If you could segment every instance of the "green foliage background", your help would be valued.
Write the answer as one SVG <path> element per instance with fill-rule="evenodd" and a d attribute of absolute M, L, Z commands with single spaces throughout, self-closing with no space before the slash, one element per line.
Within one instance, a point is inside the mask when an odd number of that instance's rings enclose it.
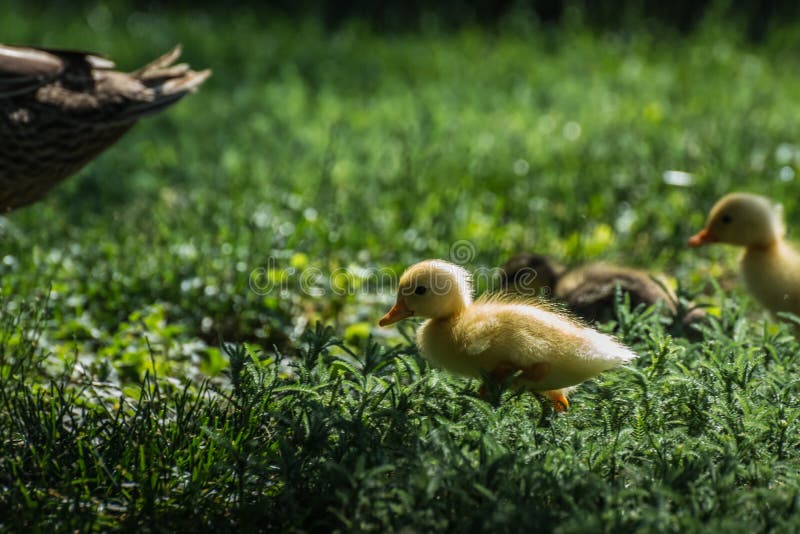
<path fill-rule="evenodd" d="M 0 19 L 2 41 L 96 50 L 132 70 L 180 42 L 190 65 L 215 70 L 201 90 L 161 116 L 141 123 L 116 146 L 40 203 L 0 219 L 0 285 L 2 293 L 0 344 L 0 526 L 14 530 L 239 528 L 258 530 L 538 529 L 566 532 L 630 529 L 661 531 L 797 529 L 798 524 L 798 346 L 795 329 L 763 317 L 734 283 L 735 253 L 724 248 L 688 252 L 685 243 L 717 196 L 736 188 L 767 194 L 783 202 L 790 228 L 800 228 L 798 197 L 800 94 L 800 32 L 787 23 L 755 46 L 713 13 L 689 36 L 641 27 L 606 33 L 583 26 L 578 12 L 552 28 L 514 11 L 492 29 L 467 26 L 442 30 L 433 19 L 416 31 L 376 32 L 362 19 L 327 29 L 312 15 L 293 19 L 252 8 L 208 10 L 163 7 L 137 11 L 134 3 L 29 5 L 14 1 Z M 405 337 L 373 327 L 392 296 L 367 290 L 341 295 L 341 283 L 361 284 L 364 269 L 400 270 L 421 258 L 448 256 L 454 243 L 465 240 L 475 247 L 468 268 L 495 267 L 512 253 L 536 249 L 572 263 L 601 258 L 666 271 L 712 307 L 712 318 L 696 341 L 671 336 L 655 312 L 621 308 L 615 331 L 641 355 L 636 364 L 580 386 L 568 415 L 555 417 L 533 397 L 506 392 L 494 407 L 475 398 L 475 383 L 429 369 Z M 318 286 L 320 297 L 303 293 L 288 268 L 341 274 Z M 253 270 L 287 287 L 261 295 L 249 288 Z M 670 170 L 692 173 L 690 186 L 673 186 L 664 176 Z"/>

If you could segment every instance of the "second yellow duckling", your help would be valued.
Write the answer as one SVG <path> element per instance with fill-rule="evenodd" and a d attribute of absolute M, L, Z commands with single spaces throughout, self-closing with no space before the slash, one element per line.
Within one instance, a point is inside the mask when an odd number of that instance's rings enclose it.
<path fill-rule="evenodd" d="M 756 300 L 773 313 L 786 312 L 800 315 L 800 254 L 785 241 L 785 228 L 782 218 L 782 210 L 765 197 L 747 193 L 731 193 L 719 200 L 711 210 L 705 228 L 689 239 L 691 248 L 713 243 L 725 243 L 746 247 L 741 259 L 741 268 L 746 287 Z"/>
<path fill-rule="evenodd" d="M 600 333 L 565 316 L 513 297 L 472 299 L 472 286 L 470 274 L 459 266 L 440 260 L 428 260 L 411 266 L 400 279 L 396 303 L 378 324 L 386 326 L 408 317 L 417 316 L 429 319 L 417 330 L 417 342 L 424 356 L 436 365 L 462 375 L 479 378 L 486 374 L 501 380 L 519 372 L 514 382 L 516 386 L 544 394 L 553 401 L 556 410 L 561 411 L 569 407 L 566 390 L 602 372 L 633 360 L 636 355 L 609 336 Z"/>

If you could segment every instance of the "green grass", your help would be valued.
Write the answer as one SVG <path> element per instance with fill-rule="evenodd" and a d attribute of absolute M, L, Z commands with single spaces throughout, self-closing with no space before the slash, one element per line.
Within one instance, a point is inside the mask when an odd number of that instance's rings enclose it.
<path fill-rule="evenodd" d="M 764 193 L 783 201 L 789 228 L 799 228 L 800 33 L 787 26 L 756 47 L 719 21 L 707 21 L 691 36 L 633 31 L 602 35 L 571 22 L 556 30 L 511 17 L 496 32 L 472 28 L 377 34 L 359 20 L 328 31 L 310 17 L 294 21 L 259 12 L 134 11 L 123 2 L 107 7 L 55 5 L 35 10 L 17 3 L 0 18 L 4 42 L 94 49 L 132 70 L 180 41 L 192 66 L 214 68 L 214 75 L 199 91 L 162 116 L 139 124 L 121 142 L 38 204 L 0 219 L 0 528 L 12 530 L 196 529 L 251 530 L 492 530 L 599 531 L 796 530 L 800 524 L 800 396 L 797 330 L 769 319 L 744 296 L 734 280 L 735 252 L 722 247 L 690 252 L 684 245 L 716 198 L 734 188 Z M 467 268 L 493 268 L 515 252 L 536 249 L 573 263 L 602 258 L 666 271 L 713 310 L 697 341 L 673 336 L 653 311 L 629 311 L 622 302 L 614 329 L 641 357 L 633 364 L 580 386 L 566 415 L 556 416 L 535 397 L 504 392 L 495 407 L 476 398 L 476 383 L 430 369 L 410 342 L 410 326 L 384 332 L 374 325 L 392 298 L 367 288 L 342 294 L 340 285 L 365 283 L 359 272 L 384 268 L 396 272 L 425 257 L 447 258 L 461 240 L 472 246 Z M 289 268 L 322 272 L 317 295 L 306 294 Z M 284 291 L 253 292 L 251 272 L 285 283 Z M 669 169 L 692 173 L 691 187 L 672 186 L 662 178 Z"/>

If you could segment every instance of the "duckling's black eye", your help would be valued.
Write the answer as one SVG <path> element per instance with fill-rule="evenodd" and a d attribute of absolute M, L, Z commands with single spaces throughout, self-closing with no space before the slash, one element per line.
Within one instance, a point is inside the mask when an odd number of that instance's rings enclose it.
<path fill-rule="evenodd" d="M 730 224 L 732 221 L 732 216 L 729 214 L 724 214 L 721 218 L 721 222 L 724 224 Z"/>
<path fill-rule="evenodd" d="M 427 288 L 423 286 L 417 286 L 414 291 L 415 294 L 418 295 L 423 295 L 427 292 Z"/>

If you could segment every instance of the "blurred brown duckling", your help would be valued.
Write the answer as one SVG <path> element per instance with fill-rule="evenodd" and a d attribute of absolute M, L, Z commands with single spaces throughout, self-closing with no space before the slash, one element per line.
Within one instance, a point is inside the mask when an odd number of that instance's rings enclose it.
<path fill-rule="evenodd" d="M 500 280 L 503 287 L 527 294 L 547 297 L 562 302 L 576 315 L 586 320 L 603 322 L 615 319 L 614 307 L 616 286 L 629 295 L 631 309 L 643 304 L 648 307 L 660 301 L 665 312 L 686 326 L 704 317 L 705 313 L 702 309 L 692 308 L 681 317 L 677 297 L 667 286 L 662 276 L 655 277 L 646 271 L 604 263 L 592 263 L 572 269 L 568 269 L 548 257 L 539 254 L 523 253 L 510 258 L 500 269 Z"/>

